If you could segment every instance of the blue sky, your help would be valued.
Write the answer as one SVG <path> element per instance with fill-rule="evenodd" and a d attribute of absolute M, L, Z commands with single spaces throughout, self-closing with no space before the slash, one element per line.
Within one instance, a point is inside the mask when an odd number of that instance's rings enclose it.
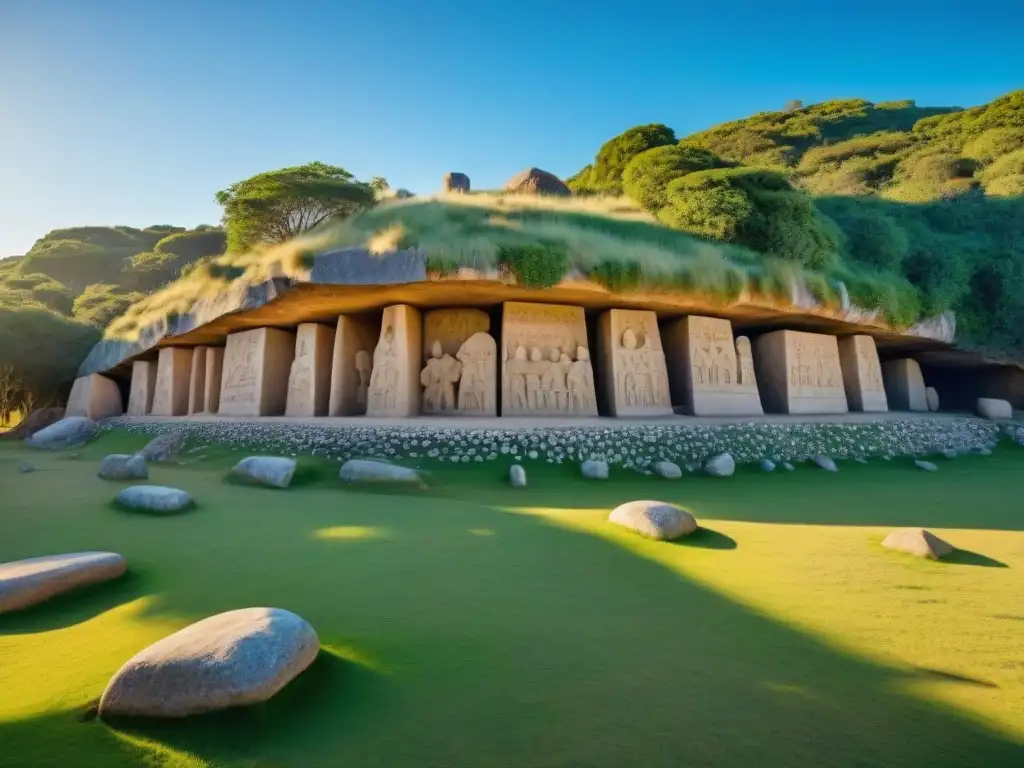
<path fill-rule="evenodd" d="M 518 0 L 514 3 L 444 0 L 161 2 L 146 0 L 0 0 L 0 256 L 22 253 L 51 228 L 89 224 L 216 224 L 220 212 L 212 197 L 217 190 L 259 171 L 316 160 L 341 165 L 365 180 L 377 174 L 419 193 L 434 192 L 449 169 L 468 173 L 475 188 L 494 187 L 531 164 L 567 177 L 589 161 L 602 142 L 633 124 L 664 121 L 681 135 L 799 98 L 807 103 L 841 97 L 862 97 L 875 101 L 914 97 L 920 105 L 975 105 L 1024 85 L 1024 4 L 1018 0 L 879 2 L 644 2 Z"/>

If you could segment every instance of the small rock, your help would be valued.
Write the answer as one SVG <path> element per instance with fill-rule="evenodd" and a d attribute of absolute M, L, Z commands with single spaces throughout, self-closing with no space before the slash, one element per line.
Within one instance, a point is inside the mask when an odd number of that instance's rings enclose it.
<path fill-rule="evenodd" d="M 375 482 L 389 482 L 422 484 L 422 478 L 416 470 L 375 460 L 365 459 L 352 459 L 345 462 L 339 470 L 339 479 L 344 483 Z"/>
<path fill-rule="evenodd" d="M 290 458 L 267 456 L 252 456 L 243 459 L 235 465 L 231 472 L 232 476 L 253 484 L 282 489 L 288 488 L 292 480 L 297 464 L 295 459 Z"/>
<path fill-rule="evenodd" d="M 98 474 L 101 479 L 114 480 L 137 479 L 148 479 L 148 470 L 145 459 L 140 455 L 114 454 L 106 456 L 102 461 Z"/>
<path fill-rule="evenodd" d="M 892 456 L 890 455 L 885 455 L 881 458 L 885 461 L 890 461 L 892 460 Z"/>
<path fill-rule="evenodd" d="M 266 701 L 287 685 L 314 661 L 319 651 L 319 640 L 313 628 L 297 614 L 277 608 L 249 608 L 218 614 L 191 625 L 159 641 L 132 657 L 110 680 L 100 699 L 99 711 L 100 717 L 115 716 L 181 717 Z"/>
<path fill-rule="evenodd" d="M 144 485 L 125 487 L 117 496 L 114 502 L 128 509 L 167 514 L 181 511 L 191 506 L 193 502 L 189 494 L 183 490 L 162 486 Z"/>
<path fill-rule="evenodd" d="M 993 452 L 991 448 L 985 447 L 980 449 L 978 453 L 983 456 L 991 456 Z"/>
<path fill-rule="evenodd" d="M 938 466 L 930 461 L 918 459 L 914 461 L 915 466 L 925 471 L 934 472 L 938 470 Z"/>
<path fill-rule="evenodd" d="M 23 442 L 27 446 L 47 450 L 57 450 L 83 444 L 96 435 L 99 429 L 99 425 L 91 419 L 81 416 L 72 416 L 60 420 L 48 426 L 41 429 Z"/>
<path fill-rule="evenodd" d="M 979 416 L 991 420 L 997 420 L 1012 419 L 1013 415 L 1013 410 L 1011 405 L 1007 400 L 991 398 L 978 398 L 976 405 L 976 410 Z"/>
<path fill-rule="evenodd" d="M 660 540 L 671 540 L 691 533 L 697 529 L 696 520 L 690 513 L 673 505 L 663 502 L 646 500 L 629 502 L 616 507 L 608 518 L 609 522 L 619 525 L 648 538 Z"/>
<path fill-rule="evenodd" d="M 958 456 L 958 452 L 954 449 L 944 449 L 941 454 L 947 459 L 953 459 Z"/>
<path fill-rule="evenodd" d="M 782 465 L 786 470 L 791 472 L 796 470 L 793 464 L 787 461 L 782 463 Z"/>
<path fill-rule="evenodd" d="M 704 466 L 704 472 L 709 475 L 719 477 L 724 477 L 733 475 L 735 471 L 735 462 L 732 456 L 728 453 L 723 453 L 709 459 Z"/>
<path fill-rule="evenodd" d="M 127 565 L 123 556 L 110 552 L 82 552 L 40 557 L 0 564 L 0 613 L 26 608 L 35 605 L 55 596 L 79 587 L 105 581 L 119 577 L 126 571 Z"/>
<path fill-rule="evenodd" d="M 932 387 L 927 387 L 925 391 L 928 410 L 932 412 L 938 412 L 940 405 L 939 396 L 937 390 Z"/>
<path fill-rule="evenodd" d="M 590 479 L 606 480 L 609 476 L 609 467 L 606 461 L 601 460 L 589 459 L 581 463 L 581 473 L 585 478 Z"/>
<path fill-rule="evenodd" d="M 911 554 L 920 557 L 936 560 L 953 553 L 953 547 L 949 544 L 923 528 L 906 528 L 896 530 L 889 533 L 882 543 L 883 547 Z"/>
<path fill-rule="evenodd" d="M 760 462 L 760 466 L 762 470 L 769 473 L 774 471 L 776 467 L 775 463 L 769 459 L 763 458 Z"/>
<path fill-rule="evenodd" d="M 520 464 L 515 464 L 510 467 L 509 474 L 509 481 L 511 486 L 517 488 L 527 487 L 527 478 L 525 470 Z"/>
<path fill-rule="evenodd" d="M 838 468 L 834 461 L 830 458 L 823 455 L 819 455 L 814 458 L 814 463 L 820 468 L 829 472 L 837 472 Z"/>
<path fill-rule="evenodd" d="M 181 451 L 185 438 L 185 433 L 181 431 L 174 431 L 158 435 L 147 444 L 138 454 L 148 461 L 159 462 L 167 462 Z"/>
<path fill-rule="evenodd" d="M 679 479 L 682 475 L 682 470 L 678 465 L 670 461 L 657 461 L 653 466 L 654 472 L 663 478 L 668 479 Z"/>
<path fill-rule="evenodd" d="M 36 467 L 30 462 L 21 462 L 18 467 L 18 471 L 21 473 L 30 473 L 36 471 Z"/>
<path fill-rule="evenodd" d="M 863 457 L 855 457 L 854 460 L 857 463 L 862 465 L 866 465 L 869 463 L 867 459 Z"/>

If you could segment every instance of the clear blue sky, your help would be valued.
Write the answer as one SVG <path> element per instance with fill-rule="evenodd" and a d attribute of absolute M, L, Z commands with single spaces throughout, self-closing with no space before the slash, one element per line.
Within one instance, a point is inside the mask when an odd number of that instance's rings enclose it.
<path fill-rule="evenodd" d="M 22 253 L 51 228 L 87 224 L 198 224 L 220 219 L 212 195 L 227 184 L 263 170 L 317 160 L 344 166 L 364 180 L 375 174 L 420 193 L 434 192 L 449 169 L 466 172 L 476 188 L 494 187 L 531 164 L 567 177 L 589 161 L 603 140 L 637 123 L 665 122 L 681 135 L 758 111 L 777 109 L 793 97 L 809 103 L 837 97 L 862 97 L 875 101 L 913 97 L 921 105 L 975 105 L 1024 85 L 1024 2 L 1017 0 L 798 2 L 540 0 L 376 0 L 208 2 L 141 0 L 0 0 L 0 256 Z"/>

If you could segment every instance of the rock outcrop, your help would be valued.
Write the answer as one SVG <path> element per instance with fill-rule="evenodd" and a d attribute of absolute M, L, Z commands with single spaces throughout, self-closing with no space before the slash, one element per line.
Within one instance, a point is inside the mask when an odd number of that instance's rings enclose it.
<path fill-rule="evenodd" d="M 555 175 L 543 170 L 532 167 L 517 174 L 507 181 L 503 187 L 507 191 L 522 194 L 534 194 L 564 196 L 571 196 L 571 190 Z"/>
<path fill-rule="evenodd" d="M 114 579 L 125 573 L 128 564 L 121 555 L 109 552 L 81 552 L 68 554 L 39 557 L 0 564 L 0 613 L 26 608 L 73 589 Z"/>
<path fill-rule="evenodd" d="M 470 192 L 470 180 L 467 174 L 456 172 L 450 172 L 444 175 L 443 184 L 444 191 L 449 192 L 455 192 L 466 193 Z"/>

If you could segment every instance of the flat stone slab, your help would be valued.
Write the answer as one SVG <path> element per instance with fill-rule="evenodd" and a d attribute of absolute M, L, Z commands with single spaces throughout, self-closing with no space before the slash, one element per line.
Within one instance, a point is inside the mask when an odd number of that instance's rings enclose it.
<path fill-rule="evenodd" d="M 643 500 L 625 503 L 615 508 L 608 517 L 609 522 L 623 527 L 645 537 L 660 540 L 672 540 L 694 532 L 698 527 L 695 518 L 687 511 L 670 504 L 658 501 Z"/>
<path fill-rule="evenodd" d="M 128 509 L 164 514 L 169 514 L 181 511 L 191 506 L 193 502 L 191 497 L 186 491 L 168 487 L 152 485 L 138 485 L 125 488 L 117 495 L 115 502 L 121 506 Z"/>
<path fill-rule="evenodd" d="M 145 459 L 140 455 L 112 454 L 107 456 L 102 460 L 98 475 L 101 479 L 114 480 L 137 479 L 148 479 L 148 470 Z"/>
<path fill-rule="evenodd" d="M 110 552 L 82 552 L 40 557 L 0 564 L 0 614 L 29 607 L 76 588 L 117 578 L 124 574 L 127 568 L 126 560 L 120 555 Z"/>
<path fill-rule="evenodd" d="M 951 545 L 924 528 L 906 528 L 891 531 L 882 542 L 882 547 L 899 551 L 919 557 L 937 560 L 950 554 L 955 550 Z"/>
<path fill-rule="evenodd" d="M 121 716 L 182 717 L 239 706 L 250 705 L 268 700 L 310 665 L 319 653 L 319 640 L 312 626 L 298 615 L 283 609 L 258 607 L 220 613 L 191 625 L 159 641 L 132 657 L 110 680 L 100 699 L 99 714 L 104 717 Z"/>
<path fill-rule="evenodd" d="M 292 480 L 297 464 L 295 459 L 283 457 L 261 456 L 252 456 L 239 461 L 231 471 L 232 476 L 249 483 L 276 488 L 288 488 Z"/>
<path fill-rule="evenodd" d="M 99 425 L 91 419 L 83 416 L 70 416 L 62 419 L 38 431 L 24 441 L 25 445 L 46 450 L 57 450 L 83 444 L 87 442 L 99 432 Z"/>
<path fill-rule="evenodd" d="M 339 471 L 339 479 L 346 483 L 375 482 L 422 483 L 422 478 L 416 470 L 383 462 L 364 459 L 351 459 L 343 464 Z"/>

